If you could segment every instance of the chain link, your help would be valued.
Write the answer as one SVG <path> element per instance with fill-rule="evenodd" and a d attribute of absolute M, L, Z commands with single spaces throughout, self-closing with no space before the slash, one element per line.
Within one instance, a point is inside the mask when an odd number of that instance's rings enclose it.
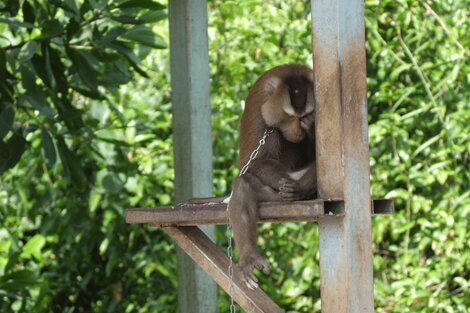
<path fill-rule="evenodd" d="M 267 137 L 274 131 L 273 128 L 265 128 L 263 136 L 259 141 L 258 147 L 255 149 L 253 151 L 250 156 L 249 160 L 247 162 L 242 168 L 240 171 L 239 176 L 240 176 L 244 175 L 247 171 L 251 162 L 256 158 L 258 154 L 260 149 L 266 142 Z"/>
<path fill-rule="evenodd" d="M 230 301 L 230 313 L 236 313 L 236 309 L 233 297 L 233 273 L 234 275 L 233 268 L 233 253 L 232 234 L 231 227 L 229 221 L 228 204 L 227 206 L 227 210 L 226 214 L 227 218 L 227 231 L 228 245 L 227 254 L 229 258 L 228 275 L 229 273 L 230 283 L 229 291 Z"/>
<path fill-rule="evenodd" d="M 233 251 L 232 232 L 230 224 L 229 215 L 229 206 L 227 205 L 226 213 L 227 221 L 227 230 L 228 246 L 227 253 L 229 260 L 228 272 L 230 280 L 229 294 L 231 303 L 230 306 L 230 313 L 236 313 L 236 309 L 233 297 L 233 277 L 234 273 L 233 260 Z M 240 171 L 239 176 L 244 175 L 247 171 L 251 162 L 256 158 L 258 154 L 260 149 L 266 142 L 267 137 L 274 131 L 273 128 L 265 128 L 263 136 L 259 141 L 257 148 L 255 148 L 251 154 L 249 159 L 245 165 L 244 165 Z"/>

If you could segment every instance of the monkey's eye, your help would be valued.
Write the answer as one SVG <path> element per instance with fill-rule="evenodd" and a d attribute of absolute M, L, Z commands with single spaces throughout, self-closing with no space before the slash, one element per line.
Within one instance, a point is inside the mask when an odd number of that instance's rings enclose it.
<path fill-rule="evenodd" d="M 298 94 L 299 93 L 299 89 L 295 89 L 294 92 L 294 94 Z"/>

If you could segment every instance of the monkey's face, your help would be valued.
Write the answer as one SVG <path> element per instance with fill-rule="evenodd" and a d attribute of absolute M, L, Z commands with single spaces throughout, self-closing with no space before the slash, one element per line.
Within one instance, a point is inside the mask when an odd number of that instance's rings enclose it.
<path fill-rule="evenodd" d="M 261 109 L 263 118 L 268 126 L 276 128 L 280 130 L 285 138 L 289 141 L 295 143 L 302 141 L 305 137 L 307 133 L 313 125 L 314 117 L 313 84 L 308 79 L 301 76 L 295 76 L 291 77 L 287 77 L 282 84 L 279 85 L 268 101 L 263 104 Z"/>
<path fill-rule="evenodd" d="M 305 130 L 301 127 L 301 119 L 297 116 L 289 116 L 281 122 L 278 126 L 278 127 L 282 132 L 284 137 L 289 141 L 295 143 L 302 141 L 305 138 L 306 134 Z"/>

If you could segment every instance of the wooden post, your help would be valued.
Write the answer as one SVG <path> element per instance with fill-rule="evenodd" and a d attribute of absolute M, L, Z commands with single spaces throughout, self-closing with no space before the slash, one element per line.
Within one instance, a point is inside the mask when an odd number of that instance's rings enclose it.
<path fill-rule="evenodd" d="M 312 0 L 313 43 L 316 99 L 316 143 L 319 196 L 324 199 L 337 198 L 345 200 L 345 217 L 323 217 L 319 219 L 320 237 L 321 299 L 323 313 L 369 313 L 374 311 L 370 196 L 366 82 L 364 16 L 363 0 Z"/>
<path fill-rule="evenodd" d="M 213 194 L 211 118 L 208 46 L 207 21 L 207 0 L 170 0 L 169 5 L 170 37 L 171 69 L 172 101 L 173 107 L 173 127 L 176 194 L 176 203 L 184 202 L 193 197 L 207 197 Z M 217 287 L 210 277 L 189 258 L 182 250 L 178 249 L 177 257 L 178 261 L 178 293 L 179 313 L 217 313 Z M 203 226 L 200 228 L 214 240 L 214 226 Z"/>

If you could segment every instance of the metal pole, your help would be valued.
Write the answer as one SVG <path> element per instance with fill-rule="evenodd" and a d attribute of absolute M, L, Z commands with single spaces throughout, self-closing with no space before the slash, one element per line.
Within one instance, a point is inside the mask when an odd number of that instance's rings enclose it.
<path fill-rule="evenodd" d="M 173 110 L 173 127 L 175 174 L 175 197 L 177 203 L 184 202 L 193 197 L 207 197 L 213 195 L 212 150 L 210 92 L 207 23 L 207 0 L 171 0 L 169 4 L 171 71 L 172 98 Z M 189 258 L 182 250 L 178 249 L 177 257 L 178 261 L 178 293 L 179 313 L 217 313 L 217 287 L 210 277 Z M 201 229 L 214 241 L 214 226 L 202 226 Z"/>
<path fill-rule="evenodd" d="M 313 43 L 316 99 L 316 142 L 319 195 L 322 199 L 343 198 L 345 202 L 345 214 L 343 218 L 327 217 L 319 219 L 320 242 L 321 298 L 323 313 L 341 313 L 374 312 L 370 195 L 368 141 L 366 73 L 365 60 L 364 7 L 363 0 L 312 0 Z"/>

